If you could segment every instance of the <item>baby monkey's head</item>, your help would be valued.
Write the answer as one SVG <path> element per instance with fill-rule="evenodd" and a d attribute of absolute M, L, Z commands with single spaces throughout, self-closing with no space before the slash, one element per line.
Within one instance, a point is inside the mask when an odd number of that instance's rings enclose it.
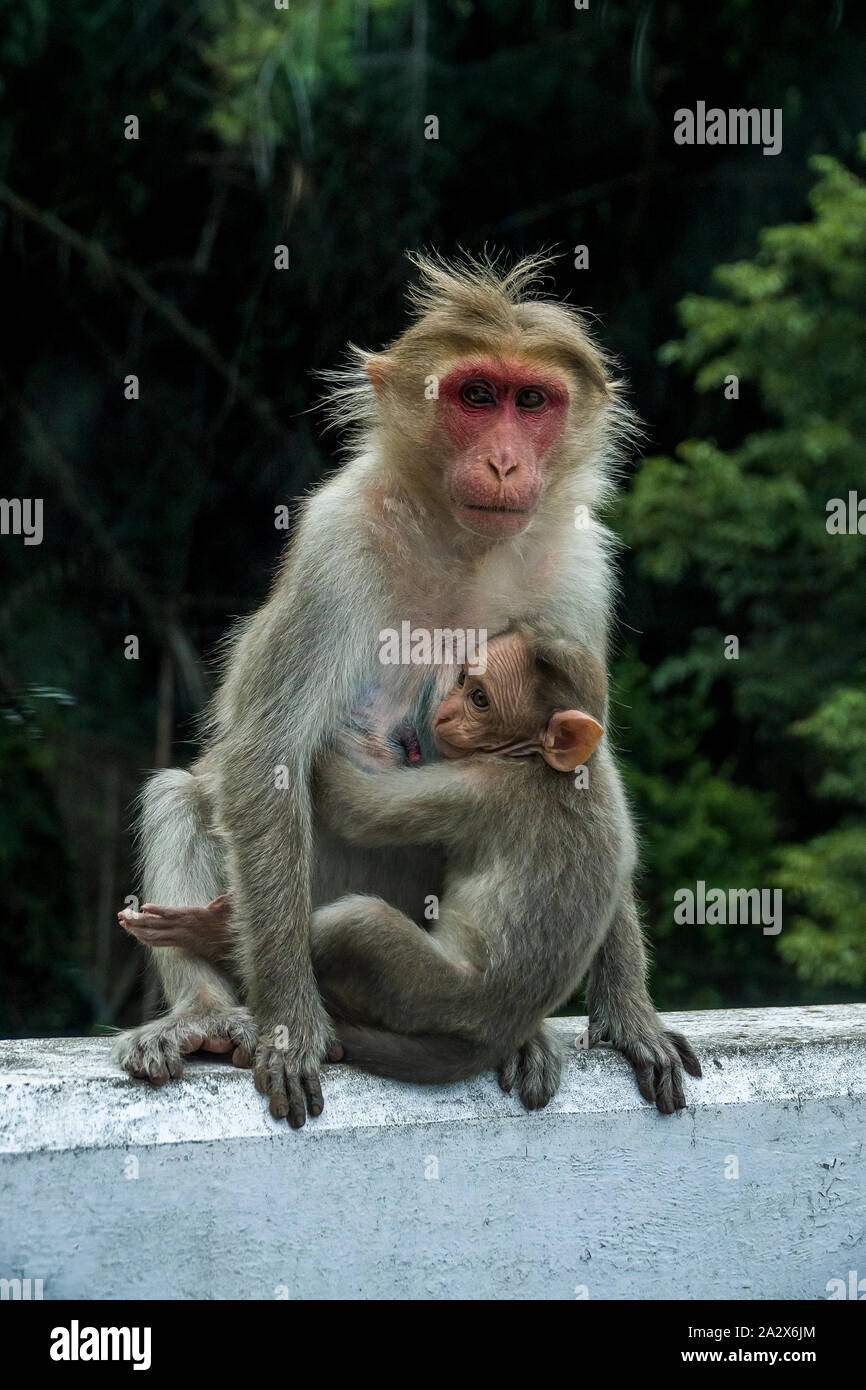
<path fill-rule="evenodd" d="M 581 644 L 548 638 L 521 623 L 487 642 L 485 674 L 475 676 L 463 668 L 450 692 L 439 705 L 432 726 L 437 747 L 444 757 L 455 759 L 481 752 L 513 756 L 539 755 L 557 771 L 571 771 L 588 760 L 601 736 L 607 684 L 603 666 Z"/>

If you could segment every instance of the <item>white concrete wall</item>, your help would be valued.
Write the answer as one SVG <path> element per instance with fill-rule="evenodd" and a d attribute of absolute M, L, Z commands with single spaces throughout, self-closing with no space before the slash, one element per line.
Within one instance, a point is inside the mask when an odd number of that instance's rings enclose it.
<path fill-rule="evenodd" d="M 589 1298 L 826 1298 L 828 1280 L 866 1277 L 866 1006 L 670 1014 L 670 1025 L 687 1032 L 702 1060 L 704 1080 L 687 1080 L 688 1110 L 665 1118 L 641 1101 L 626 1063 L 605 1048 L 587 1054 L 570 1046 L 561 1093 L 546 1111 L 530 1116 L 489 1077 L 449 1088 L 422 1088 L 380 1081 L 337 1066 L 327 1070 L 325 1114 L 298 1134 L 270 1119 L 247 1074 L 219 1060 L 191 1062 L 184 1080 L 154 1092 L 114 1071 L 105 1039 L 0 1042 L 0 1277 L 42 1279 L 45 1298 L 275 1298 L 437 1299 L 525 1298 L 570 1299 L 584 1286 Z M 557 1021 L 569 1043 L 583 1031 L 584 1019 Z M 725 1178 L 736 1159 L 740 1177 Z"/>

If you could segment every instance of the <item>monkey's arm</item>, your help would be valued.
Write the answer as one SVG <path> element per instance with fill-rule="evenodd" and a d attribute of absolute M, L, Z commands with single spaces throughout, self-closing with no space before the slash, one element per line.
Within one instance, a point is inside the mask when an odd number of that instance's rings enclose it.
<path fill-rule="evenodd" d="M 421 768 L 371 772 L 363 771 L 339 753 L 325 754 L 319 765 L 315 785 L 317 806 L 329 829 L 351 842 L 373 847 L 400 844 L 446 843 L 463 836 L 468 820 L 489 809 L 489 796 L 502 770 L 491 758 L 468 758 L 457 767 L 453 762 L 433 763 Z"/>
<path fill-rule="evenodd" d="M 310 954 L 312 819 L 309 773 L 318 751 L 344 722 L 356 691 L 365 687 L 384 602 L 355 535 L 326 487 L 311 501 L 269 602 L 247 623 L 237 641 L 215 707 L 215 740 L 218 751 L 217 824 L 227 847 L 227 883 L 231 893 L 237 964 L 260 1037 L 254 1074 L 256 1087 L 270 1098 L 271 1114 L 303 1125 L 306 1109 L 315 1116 L 323 1107 L 318 1071 L 333 1032 L 317 989 Z"/>

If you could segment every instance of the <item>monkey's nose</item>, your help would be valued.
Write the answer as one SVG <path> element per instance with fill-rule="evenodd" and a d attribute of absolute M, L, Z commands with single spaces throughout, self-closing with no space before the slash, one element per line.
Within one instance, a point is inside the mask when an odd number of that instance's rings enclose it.
<path fill-rule="evenodd" d="M 504 480 L 508 476 L 514 471 L 516 471 L 519 465 L 517 461 L 508 456 L 488 456 L 485 461 L 487 465 L 496 475 L 500 480 Z"/>

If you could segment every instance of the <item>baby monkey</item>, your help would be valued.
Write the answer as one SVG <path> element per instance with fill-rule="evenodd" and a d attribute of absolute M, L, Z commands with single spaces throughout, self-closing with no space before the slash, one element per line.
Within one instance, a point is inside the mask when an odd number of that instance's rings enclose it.
<path fill-rule="evenodd" d="M 545 1105 L 559 1085 L 560 1060 L 554 1038 L 542 1026 L 545 1018 L 573 994 L 609 930 L 617 903 L 635 865 L 635 848 L 612 760 L 602 737 L 607 685 L 604 668 L 587 650 L 520 625 L 489 641 L 485 674 L 462 673 L 435 713 L 433 735 L 444 760 L 413 768 L 366 771 L 335 751 L 320 762 L 315 790 L 317 812 L 331 831 L 361 845 L 442 844 L 446 850 L 445 886 L 437 918 L 428 931 L 378 897 L 349 895 L 315 911 L 312 923 L 312 956 L 318 985 L 339 1037 L 346 1060 L 376 1074 L 425 1083 L 453 1082 L 496 1068 L 504 1090 L 515 1086 L 528 1109 Z M 231 951 L 230 900 L 224 896 L 203 909 L 153 907 L 119 914 L 125 929 L 150 945 L 172 945 L 215 960 Z M 680 1070 L 675 1068 L 670 1095 L 646 1095 L 667 1112 L 685 1105 Z M 700 1067 L 684 1037 L 667 1034 L 688 1073 L 700 1076 Z"/>

